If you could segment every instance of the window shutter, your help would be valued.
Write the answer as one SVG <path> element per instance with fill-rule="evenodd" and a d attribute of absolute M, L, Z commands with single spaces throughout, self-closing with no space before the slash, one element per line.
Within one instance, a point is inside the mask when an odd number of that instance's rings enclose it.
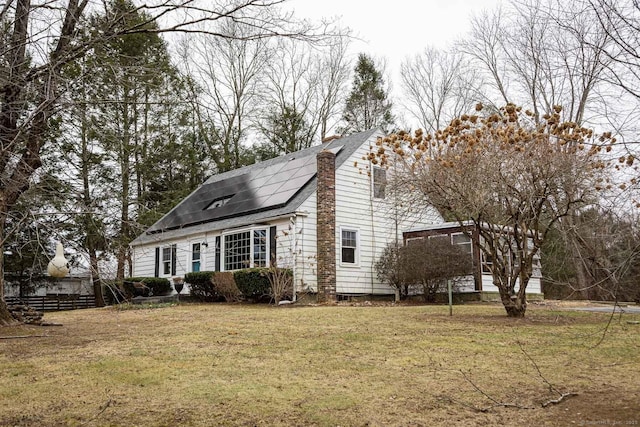
<path fill-rule="evenodd" d="M 177 248 L 176 244 L 175 244 L 171 246 L 171 276 L 176 275 L 176 262 Z"/>
<path fill-rule="evenodd" d="M 221 236 L 216 236 L 215 239 L 215 271 L 221 271 Z"/>
<path fill-rule="evenodd" d="M 159 277 L 160 259 L 160 247 L 156 247 L 155 250 L 155 256 L 154 273 L 154 277 Z"/>
<path fill-rule="evenodd" d="M 276 240 L 276 226 L 271 226 L 269 230 L 269 235 L 270 241 L 269 245 L 270 249 L 270 262 L 273 266 L 276 262 L 277 251 Z"/>

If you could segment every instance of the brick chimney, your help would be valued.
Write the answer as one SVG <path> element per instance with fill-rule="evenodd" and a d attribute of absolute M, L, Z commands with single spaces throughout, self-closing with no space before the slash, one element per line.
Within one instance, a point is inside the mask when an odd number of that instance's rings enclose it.
<path fill-rule="evenodd" d="M 317 262 L 318 302 L 331 302 L 336 301 L 336 257 L 335 184 L 335 154 L 324 149 L 317 156 Z"/>

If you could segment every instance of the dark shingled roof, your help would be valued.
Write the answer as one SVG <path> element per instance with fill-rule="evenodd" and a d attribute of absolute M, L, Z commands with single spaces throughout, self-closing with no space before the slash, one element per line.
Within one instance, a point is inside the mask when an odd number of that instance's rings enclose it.
<path fill-rule="evenodd" d="M 294 213 L 298 208 L 316 189 L 317 184 L 316 177 L 317 168 L 316 155 L 323 150 L 330 150 L 336 153 L 336 168 L 346 161 L 358 148 L 374 134 L 377 130 L 371 130 L 332 140 L 323 144 L 224 173 L 212 176 L 203 184 L 132 242 L 132 246 L 181 235 L 186 232 L 190 234 L 210 230 L 220 230 L 259 222 L 266 219 Z"/>

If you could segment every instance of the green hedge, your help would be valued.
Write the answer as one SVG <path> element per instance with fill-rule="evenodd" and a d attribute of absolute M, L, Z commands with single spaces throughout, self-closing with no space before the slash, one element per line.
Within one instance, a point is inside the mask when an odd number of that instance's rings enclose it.
<path fill-rule="evenodd" d="M 208 302 L 213 302 L 222 301 L 224 298 L 216 289 L 212 282 L 212 278 L 215 272 L 211 271 L 202 271 L 198 272 L 185 273 L 184 280 L 189 286 L 191 296 L 201 301 Z"/>
<path fill-rule="evenodd" d="M 232 272 L 222 272 L 204 271 L 184 274 L 185 282 L 189 284 L 191 295 L 195 298 L 207 302 L 232 301 L 237 300 L 240 294 L 247 300 L 258 302 L 267 302 L 274 298 L 269 279 L 271 272 L 270 268 L 255 268 L 251 269 L 245 269 Z M 291 289 L 287 289 L 281 297 L 287 298 L 291 298 Z M 292 275 L 291 270 L 284 270 L 290 276 Z"/>
<path fill-rule="evenodd" d="M 167 295 L 172 292 L 172 287 L 168 279 L 164 278 L 148 277 L 131 277 L 123 279 L 123 287 L 126 293 L 134 297 L 137 296 L 158 296 Z M 146 289 L 141 289 L 134 286 L 134 283 L 140 283 L 141 281 L 146 287 Z"/>
<path fill-rule="evenodd" d="M 248 269 L 238 270 L 234 272 L 234 277 L 237 287 L 245 298 L 257 302 L 268 300 L 270 299 L 271 288 L 267 274 L 269 270 L 266 268 L 254 268 Z"/>

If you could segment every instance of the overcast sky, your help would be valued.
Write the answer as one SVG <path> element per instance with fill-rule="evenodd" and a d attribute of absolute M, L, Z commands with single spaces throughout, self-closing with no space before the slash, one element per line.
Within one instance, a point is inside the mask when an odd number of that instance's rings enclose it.
<path fill-rule="evenodd" d="M 351 28 L 356 36 L 363 41 L 354 41 L 351 46 L 352 55 L 363 52 L 375 57 L 386 59 L 387 69 L 393 88 L 392 97 L 397 98 L 400 92 L 400 81 L 399 70 L 401 61 L 420 52 L 429 45 L 439 48 L 446 48 L 470 29 L 471 16 L 486 10 L 492 10 L 501 4 L 501 0 L 395 0 L 391 1 L 351 0 L 289 0 L 287 4 L 299 18 L 318 19 L 322 17 L 329 18 L 338 17 L 342 25 Z"/>
<path fill-rule="evenodd" d="M 467 32 L 469 28 L 471 15 L 486 10 L 491 10 L 500 4 L 500 0 L 397 0 L 389 1 L 353 0 L 289 0 L 288 6 L 294 9 L 297 15 L 304 18 L 339 17 L 342 24 L 351 28 L 357 36 L 361 37 L 364 41 L 354 43 L 354 52 L 365 52 L 373 55 L 386 57 L 389 64 L 401 61 L 408 55 L 416 54 L 429 45 L 444 48 L 459 36 Z"/>

